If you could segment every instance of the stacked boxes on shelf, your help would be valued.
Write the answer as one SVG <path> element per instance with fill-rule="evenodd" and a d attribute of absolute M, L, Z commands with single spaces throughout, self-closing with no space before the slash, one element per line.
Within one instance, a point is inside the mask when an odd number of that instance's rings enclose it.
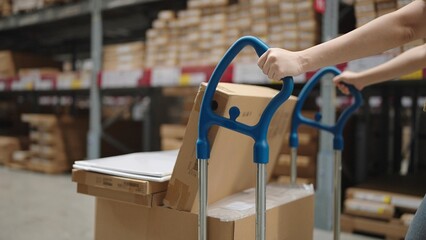
<path fill-rule="evenodd" d="M 253 35 L 259 37 L 275 47 L 282 47 L 292 50 L 298 50 L 312 46 L 318 42 L 318 23 L 313 6 L 313 1 L 297 1 L 255 0 L 234 2 L 228 1 L 209 1 L 193 0 L 188 2 L 188 9 L 180 11 L 176 15 L 171 11 L 163 11 L 159 13 L 158 19 L 154 21 L 153 28 L 147 31 L 146 67 L 159 66 L 187 66 L 214 65 L 219 61 L 229 46 L 242 35 Z M 257 55 L 249 48 L 237 56 L 238 61 L 255 61 Z"/>
<path fill-rule="evenodd" d="M 12 137 L 0 136 L 0 164 L 6 165 L 11 162 L 13 161 L 13 156 L 14 152 L 20 150 L 20 143 L 18 138 L 14 137 Z"/>
<path fill-rule="evenodd" d="M 359 27 L 375 19 L 377 16 L 375 5 L 375 1 L 373 0 L 357 0 L 354 5 L 356 18 L 357 23 L 357 27 Z"/>
<path fill-rule="evenodd" d="M 406 0 L 356 0 L 355 5 L 355 13 L 357 21 L 357 28 L 375 19 L 376 18 L 392 12 L 406 5 L 412 1 Z M 401 49 L 397 51 L 402 52 L 407 51 L 407 50 L 417 46 L 423 45 L 426 42 L 422 39 L 405 44 Z"/>
<path fill-rule="evenodd" d="M 52 5 L 75 1 L 73 0 L 11 0 L 12 9 L 14 14 L 16 14 L 22 12 L 28 12 L 37 10 Z"/>
<path fill-rule="evenodd" d="M 0 18 L 1 16 L 5 17 L 9 16 L 12 12 L 12 8 L 11 1 L 9 0 L 0 0 Z"/>
<path fill-rule="evenodd" d="M 44 0 L 12 0 L 12 5 L 13 13 L 16 14 L 20 12 L 27 12 L 43 8 L 44 4 Z"/>
<path fill-rule="evenodd" d="M 186 127 L 185 125 L 175 124 L 162 124 L 160 128 L 161 145 L 161 149 L 164 150 L 169 150 L 178 149 L 182 146 L 183 139 L 185 132 Z"/>
<path fill-rule="evenodd" d="M 26 114 L 22 114 L 22 121 L 30 123 L 30 142 L 31 140 L 29 151 L 31 157 L 26 167 L 31 170 L 49 173 L 53 173 L 62 172 L 68 169 L 69 167 L 67 163 L 65 152 L 65 148 L 61 130 L 58 123 L 56 116 L 52 115 Z"/>
<path fill-rule="evenodd" d="M 304 125 L 301 125 L 298 130 L 299 144 L 297 154 L 297 183 L 315 183 L 316 175 L 316 162 L 318 150 L 319 135 L 318 130 Z M 281 153 L 273 171 L 273 177 L 279 182 L 287 183 L 290 181 L 291 161 L 289 142 L 289 135 L 286 135 L 281 151 Z M 301 114 L 313 120 L 314 113 L 309 111 L 305 111 Z"/>
<path fill-rule="evenodd" d="M 160 129 L 161 145 L 162 150 L 178 149 L 181 147 L 186 128 L 192 108 L 193 108 L 194 100 L 196 96 L 198 91 L 198 87 L 167 87 L 162 89 L 162 93 L 168 103 L 168 119 L 170 119 L 169 123 L 161 125 Z"/>
<path fill-rule="evenodd" d="M 384 236 L 388 239 L 403 239 L 408 229 L 414 213 L 417 209 L 422 201 L 422 197 L 408 194 L 401 194 L 389 191 L 373 190 L 366 188 L 353 187 L 346 190 L 346 198 L 343 205 L 344 211 L 344 215 L 342 215 L 342 230 L 348 232 L 353 232 L 355 231 Z"/>
<path fill-rule="evenodd" d="M 158 18 L 153 23 L 153 28 L 148 30 L 146 34 L 146 46 L 145 67 L 151 67 L 159 65 L 162 66 L 173 66 L 177 65 L 177 48 L 178 44 L 176 40 L 178 28 L 176 17 L 174 11 L 163 11 L 159 13 Z"/>
<path fill-rule="evenodd" d="M 144 65 L 144 51 L 145 49 L 144 42 L 140 41 L 136 42 L 132 42 L 119 44 L 108 45 L 103 48 L 103 70 L 107 71 L 111 70 L 116 71 L 123 71 L 143 69 Z"/>
<path fill-rule="evenodd" d="M 30 142 L 29 151 L 18 154 L 15 162 L 20 162 L 22 167 L 30 170 L 48 173 L 58 173 L 66 171 L 70 169 L 72 161 L 84 159 L 85 155 L 85 135 L 87 131 L 87 121 L 73 118 L 66 115 L 60 118 L 50 114 L 23 114 L 21 118 L 23 122 L 28 122 L 30 126 Z"/>
<path fill-rule="evenodd" d="M 53 68 L 60 68 L 60 63 L 56 62 L 49 58 L 37 55 L 32 54 L 20 53 L 9 51 L 0 51 L 0 78 L 10 78 L 17 77 L 20 69 L 31 68 L 46 68 L 44 67 Z"/>

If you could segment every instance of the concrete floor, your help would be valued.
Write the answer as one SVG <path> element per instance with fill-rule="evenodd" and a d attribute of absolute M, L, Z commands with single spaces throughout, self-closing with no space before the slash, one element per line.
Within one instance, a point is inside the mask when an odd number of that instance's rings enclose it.
<path fill-rule="evenodd" d="M 0 165 L 0 240 L 26 240 L 30 239 L 35 240 L 89 240 L 94 238 L 94 198 L 76 193 L 76 185 L 71 180 L 70 174 L 56 175 L 49 175 L 17 170 L 12 170 Z M 319 230 L 314 230 L 314 240 L 328 240 L 333 238 L 330 232 Z M 370 238 L 342 233 L 341 240 L 374 240 Z"/>

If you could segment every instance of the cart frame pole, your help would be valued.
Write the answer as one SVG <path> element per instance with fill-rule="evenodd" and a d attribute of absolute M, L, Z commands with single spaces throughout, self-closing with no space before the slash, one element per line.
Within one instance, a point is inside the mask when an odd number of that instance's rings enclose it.
<path fill-rule="evenodd" d="M 266 174 L 266 164 L 258 163 L 257 166 L 257 170 L 256 193 L 256 240 L 265 240 L 266 232 Z"/>
<path fill-rule="evenodd" d="M 340 230 L 341 198 L 341 184 L 342 162 L 342 151 L 340 150 L 335 150 L 334 155 L 334 179 L 333 177 L 334 185 L 334 212 L 333 210 L 334 218 L 333 228 L 334 236 L 334 240 L 339 240 L 340 238 Z"/>
<path fill-rule="evenodd" d="M 295 185 L 296 184 L 297 174 L 297 148 L 295 147 L 291 147 L 290 150 L 291 157 L 290 168 L 290 181 L 291 185 Z"/>
<path fill-rule="evenodd" d="M 198 173 L 199 195 L 199 200 L 198 227 L 198 239 L 201 240 L 207 240 L 207 198 L 208 188 L 207 190 L 208 185 L 207 181 L 208 177 L 208 159 L 198 159 Z"/>

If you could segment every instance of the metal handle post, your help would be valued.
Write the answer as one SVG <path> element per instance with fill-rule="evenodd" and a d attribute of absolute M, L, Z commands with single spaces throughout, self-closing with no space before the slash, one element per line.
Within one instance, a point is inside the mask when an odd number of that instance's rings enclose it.
<path fill-rule="evenodd" d="M 297 174 L 297 148 L 295 147 L 291 147 L 290 152 L 291 156 L 290 169 L 291 170 L 290 175 L 290 179 L 291 185 L 295 185 L 296 184 Z"/>
<path fill-rule="evenodd" d="M 261 163 L 257 163 L 257 171 L 256 194 L 256 240 L 265 240 L 266 232 L 266 168 L 266 164 Z"/>
<path fill-rule="evenodd" d="M 199 195 L 199 199 L 198 232 L 198 239 L 201 240 L 207 240 L 207 190 L 208 184 L 207 186 L 208 172 L 208 159 L 198 159 L 198 173 Z"/>
<path fill-rule="evenodd" d="M 340 238 L 340 225 L 341 203 L 341 180 L 342 164 L 341 157 L 342 159 L 342 154 L 341 150 L 335 150 L 335 154 L 334 173 L 334 221 L 333 228 L 334 236 L 334 240 L 339 240 Z"/>

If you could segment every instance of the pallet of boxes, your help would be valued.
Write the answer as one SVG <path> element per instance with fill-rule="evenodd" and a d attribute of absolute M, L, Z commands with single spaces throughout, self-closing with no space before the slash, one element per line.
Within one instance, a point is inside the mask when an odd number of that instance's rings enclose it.
<path fill-rule="evenodd" d="M 10 165 L 13 160 L 13 159 L 15 152 L 20 151 L 21 147 L 21 145 L 19 139 L 15 137 L 4 136 L 0 136 L 0 164 L 3 165 Z"/>
<path fill-rule="evenodd" d="M 346 190 L 346 196 L 343 205 L 344 212 L 341 218 L 341 227 L 343 232 L 355 232 L 375 235 L 384 237 L 386 239 L 399 240 L 404 239 L 410 224 L 418 207 L 419 207 L 425 192 L 424 186 L 419 189 L 412 190 L 414 185 L 419 185 L 418 180 L 422 181 L 421 178 L 411 183 L 405 187 L 401 188 L 405 180 L 402 176 L 397 176 L 398 181 L 394 179 L 392 184 L 387 183 L 385 188 L 381 187 L 385 185 L 369 184 L 353 187 Z"/>
<path fill-rule="evenodd" d="M 126 177 L 86 170 L 80 167 L 73 169 L 73 181 L 77 182 L 78 192 L 91 195 L 96 197 L 96 210 L 95 239 L 117 239 L 196 240 L 198 228 L 198 191 L 197 162 L 195 154 L 195 143 L 197 136 L 199 109 L 206 85 L 202 84 L 195 100 L 184 135 L 181 148 L 175 154 L 175 161 L 170 171 L 169 180 L 161 182 Z M 209 163 L 209 175 L 208 200 L 209 204 L 208 225 L 208 238 L 212 240 L 240 240 L 255 239 L 255 192 L 256 166 L 253 162 L 253 143 L 251 139 L 238 133 L 222 128 L 212 127 L 209 137 L 212 148 Z M 313 221 L 314 197 L 312 188 L 291 187 L 274 183 L 268 184 L 267 196 L 268 200 L 266 221 L 267 221 L 266 233 L 269 239 L 295 239 L 304 240 L 313 238 Z M 238 106 L 243 114 L 238 118 L 240 122 L 251 125 L 257 122 L 261 113 L 277 91 L 264 87 L 224 83 L 220 83 L 214 98 L 218 106 L 215 111 L 218 115 L 227 116 L 231 106 Z M 283 136 L 289 132 L 289 124 L 296 100 L 292 96 L 276 113 L 270 125 L 268 136 L 270 151 L 270 162 L 267 166 L 268 177 L 270 176 L 282 146 Z M 74 165 L 110 164 L 124 156 L 78 162 Z M 169 150 L 155 153 L 140 153 L 140 161 L 147 161 L 142 157 L 152 154 L 169 154 Z M 125 166 L 121 165 L 116 170 Z"/>
<path fill-rule="evenodd" d="M 85 140 L 87 125 L 86 120 L 76 120 L 66 116 L 59 118 L 57 116 L 49 114 L 23 114 L 21 118 L 23 122 L 27 122 L 30 127 L 29 137 L 30 141 L 29 149 L 24 151 L 15 151 L 11 160 L 7 164 L 10 168 L 24 169 L 46 173 L 62 173 L 70 170 L 72 160 L 83 159 L 85 156 Z"/>

